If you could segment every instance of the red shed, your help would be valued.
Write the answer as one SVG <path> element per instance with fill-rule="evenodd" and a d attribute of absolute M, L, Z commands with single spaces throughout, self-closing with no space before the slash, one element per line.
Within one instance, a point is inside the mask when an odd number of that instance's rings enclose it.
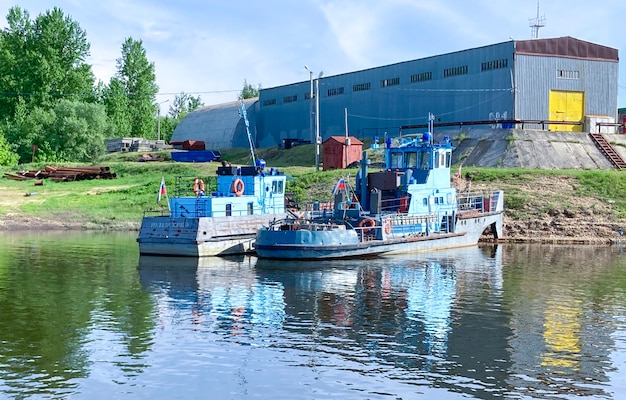
<path fill-rule="evenodd" d="M 362 157 L 362 148 L 363 142 L 354 137 L 351 136 L 347 138 L 344 136 L 332 136 L 323 143 L 323 170 L 339 169 L 343 169 L 352 163 L 360 161 Z"/>

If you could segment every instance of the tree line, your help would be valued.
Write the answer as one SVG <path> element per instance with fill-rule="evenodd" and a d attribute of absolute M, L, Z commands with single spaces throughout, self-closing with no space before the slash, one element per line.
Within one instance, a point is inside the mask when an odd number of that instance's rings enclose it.
<path fill-rule="evenodd" d="M 121 55 L 116 61 L 116 72 L 108 83 L 97 82 L 90 65 L 85 62 L 91 50 L 86 34 L 79 24 L 56 7 L 31 19 L 28 11 L 14 5 L 7 14 L 7 27 L 0 32 L 0 165 L 13 165 L 31 162 L 93 162 L 106 152 L 106 139 L 118 137 L 137 137 L 156 140 L 158 124 L 161 138 L 168 141 L 179 121 L 189 112 L 204 105 L 199 96 L 195 97 L 185 93 L 175 96 L 166 116 L 158 115 L 159 103 L 155 100 L 159 89 L 156 83 L 154 63 L 149 61 L 142 41 L 128 37 L 121 46 Z M 245 98 L 258 96 L 258 91 L 244 81 L 244 88 L 239 95 Z"/>

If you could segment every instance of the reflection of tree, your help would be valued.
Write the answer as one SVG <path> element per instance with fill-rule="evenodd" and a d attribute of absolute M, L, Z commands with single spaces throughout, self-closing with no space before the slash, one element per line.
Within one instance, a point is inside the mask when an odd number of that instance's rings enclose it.
<path fill-rule="evenodd" d="M 46 391 L 42 384 L 52 392 L 71 387 L 71 379 L 88 376 L 90 368 L 90 351 L 111 345 L 92 341 L 101 336 L 93 332 L 94 326 L 101 326 L 116 338 L 124 353 L 139 357 L 151 347 L 150 333 L 155 324 L 150 317 L 154 310 L 149 295 L 142 293 L 137 281 L 134 247 L 121 247 L 112 253 L 107 243 L 89 235 L 66 234 L 54 241 L 39 241 L 31 247 L 25 244 L 0 251 L 0 257 L 12 257 L 11 269 L 3 279 L 0 320 L 2 379 L 7 385 L 33 387 Z"/>

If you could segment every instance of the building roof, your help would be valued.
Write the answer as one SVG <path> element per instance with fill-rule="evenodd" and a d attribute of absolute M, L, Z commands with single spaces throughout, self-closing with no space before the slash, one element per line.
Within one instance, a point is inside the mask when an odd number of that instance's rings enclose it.
<path fill-rule="evenodd" d="M 335 141 L 341 144 L 345 144 L 346 137 L 344 136 L 331 136 L 324 142 L 332 141 L 330 140 Z M 363 145 L 363 142 L 353 136 L 350 136 L 350 145 Z"/>
<path fill-rule="evenodd" d="M 212 105 L 203 107 L 195 110 L 184 117 L 177 126 L 174 131 L 170 142 L 183 142 L 187 140 L 205 141 L 207 149 L 221 149 L 235 147 L 247 147 L 247 135 L 243 121 L 240 115 L 241 107 L 240 101 Z M 255 120 L 255 104 L 259 98 L 243 99 L 249 121 Z M 255 136 L 254 127 L 254 122 L 250 123 L 251 135 Z"/>
<path fill-rule="evenodd" d="M 573 58 L 618 61 L 618 50 L 610 47 L 604 46 L 567 36 L 563 37 L 515 41 L 515 52 L 518 54 L 539 55 L 569 57 Z"/>

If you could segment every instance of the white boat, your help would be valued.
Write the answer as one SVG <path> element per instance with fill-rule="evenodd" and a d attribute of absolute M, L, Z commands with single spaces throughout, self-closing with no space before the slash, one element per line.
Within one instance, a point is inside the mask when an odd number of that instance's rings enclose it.
<path fill-rule="evenodd" d="M 259 258 L 289 259 L 332 259 L 434 251 L 476 245 L 485 232 L 492 234 L 496 239 L 502 237 L 503 229 L 504 195 L 502 190 L 486 192 L 458 193 L 451 183 L 451 155 L 454 148 L 446 136 L 443 143 L 433 143 L 432 134 L 428 132 L 418 137 L 402 137 L 387 145 L 385 152 L 385 171 L 368 173 L 368 158 L 364 151 L 360 170 L 356 180 L 356 190 L 352 191 L 344 180 L 336 186 L 333 210 L 319 213 L 303 218 L 287 218 L 270 223 L 258 230 L 254 247 Z"/>

